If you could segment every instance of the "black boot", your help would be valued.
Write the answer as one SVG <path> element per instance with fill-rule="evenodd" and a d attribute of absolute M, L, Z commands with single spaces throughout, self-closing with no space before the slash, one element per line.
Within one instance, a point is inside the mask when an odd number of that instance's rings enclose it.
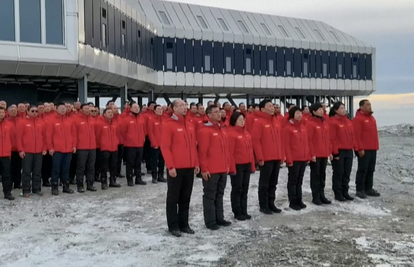
<path fill-rule="evenodd" d="M 146 185 L 146 182 L 141 179 L 143 178 L 139 177 L 136 177 L 135 181 L 135 185 Z"/>
<path fill-rule="evenodd" d="M 332 202 L 328 199 L 326 198 L 324 193 L 321 193 L 320 197 L 320 201 L 324 204 L 331 204 Z"/>
<path fill-rule="evenodd" d="M 88 181 L 87 184 L 87 189 L 88 191 L 92 191 L 93 192 L 98 190 L 93 186 L 93 181 Z"/>
<path fill-rule="evenodd" d="M 117 174 L 117 177 L 120 178 L 125 178 L 124 174 L 123 176 L 121 172 Z"/>
<path fill-rule="evenodd" d="M 52 186 L 48 179 L 44 179 L 43 182 L 42 186 L 45 187 L 51 187 Z"/>
<path fill-rule="evenodd" d="M 344 194 L 342 194 L 345 199 L 349 201 L 351 201 L 355 199 L 349 195 L 348 191 L 345 192 L 342 193 Z"/>
<path fill-rule="evenodd" d="M 65 182 L 64 184 L 63 182 L 63 191 L 61 192 L 69 194 L 73 194 L 74 192 L 70 187 L 70 186 L 69 182 Z"/>
<path fill-rule="evenodd" d="M 52 195 L 56 195 L 55 196 L 59 195 L 58 187 L 57 183 L 56 185 L 52 185 L 51 191 Z"/>
<path fill-rule="evenodd" d="M 252 218 L 251 215 L 250 216 L 247 212 L 247 197 L 246 199 L 242 199 L 241 202 L 241 213 L 245 216 L 247 220 L 250 220 Z"/>
<path fill-rule="evenodd" d="M 109 187 L 113 187 L 118 188 L 122 186 L 116 182 L 116 177 L 110 177 L 110 182 Z"/>
<path fill-rule="evenodd" d="M 298 198 L 296 185 L 292 185 L 292 184 L 288 182 L 288 197 L 290 202 L 289 207 L 294 210 L 300 210 L 301 208 L 298 203 Z"/>
<path fill-rule="evenodd" d="M 301 185 L 297 185 L 298 202 L 298 205 L 302 208 L 300 209 L 304 209 L 308 206 L 304 204 L 302 200 L 302 187 Z"/>
<path fill-rule="evenodd" d="M 101 175 L 101 189 L 103 190 L 107 190 L 108 188 L 108 183 L 107 178 L 106 176 L 102 177 Z"/>
<path fill-rule="evenodd" d="M 77 189 L 78 193 L 84 193 L 85 192 L 84 187 L 84 186 L 83 182 L 77 182 Z"/>
<path fill-rule="evenodd" d="M 77 184 L 75 178 L 71 179 L 70 179 L 69 183 L 72 185 L 76 185 Z"/>
<path fill-rule="evenodd" d="M 158 175 L 158 182 L 166 183 L 167 181 L 168 180 L 164 178 L 164 176 L 163 172 L 159 172 Z"/>
<path fill-rule="evenodd" d="M 346 200 L 342 194 L 343 193 L 335 193 L 335 200 L 337 200 L 341 202 L 345 202 Z"/>
<path fill-rule="evenodd" d="M 11 201 L 15 200 L 15 198 L 11 193 L 7 193 L 4 195 L 4 199 L 6 199 Z"/>
<path fill-rule="evenodd" d="M 127 175 L 127 185 L 130 186 L 134 186 L 133 177 L 129 175 L 128 177 Z"/>
<path fill-rule="evenodd" d="M 294 210 L 298 211 L 302 209 L 301 208 L 298 202 L 298 199 L 292 199 L 290 202 L 290 203 L 289 207 Z"/>
<path fill-rule="evenodd" d="M 152 177 L 152 182 L 153 184 L 157 184 L 157 172 L 153 172 L 151 173 Z"/>

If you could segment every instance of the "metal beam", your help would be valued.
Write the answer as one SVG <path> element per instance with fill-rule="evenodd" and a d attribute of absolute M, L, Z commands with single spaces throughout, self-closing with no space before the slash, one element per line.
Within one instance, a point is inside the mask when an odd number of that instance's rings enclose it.
<path fill-rule="evenodd" d="M 180 93 L 180 98 L 185 101 L 187 100 L 187 95 L 183 92 Z"/>
<path fill-rule="evenodd" d="M 237 106 L 233 99 L 232 100 L 231 94 L 227 94 L 226 97 L 230 102 L 233 106 Z"/>
<path fill-rule="evenodd" d="M 171 103 L 171 102 L 169 98 L 168 94 L 164 93 L 163 96 L 164 99 L 167 103 L 169 106 Z"/>
<path fill-rule="evenodd" d="M 99 109 L 100 107 L 100 96 L 98 95 L 99 96 L 95 96 L 95 107 L 96 105 Z"/>
<path fill-rule="evenodd" d="M 203 103 L 203 95 L 200 95 L 198 98 L 198 103 L 204 104 Z"/>
<path fill-rule="evenodd" d="M 220 98 L 220 95 L 218 94 L 216 94 L 216 96 L 214 100 L 214 104 L 218 102 Z"/>
<path fill-rule="evenodd" d="M 87 103 L 88 91 L 88 80 L 87 76 L 82 77 L 84 78 L 78 80 L 78 100 L 82 103 Z"/>
<path fill-rule="evenodd" d="M 121 105 L 121 111 L 125 110 L 124 109 L 124 104 L 126 101 L 128 97 L 128 86 L 126 83 L 124 86 L 120 88 Z"/>
<path fill-rule="evenodd" d="M 348 113 L 349 112 L 351 118 L 354 118 L 354 98 L 353 96 L 349 96 L 349 106 L 348 111 L 349 109 Z"/>
<path fill-rule="evenodd" d="M 154 94 L 153 90 L 149 90 L 148 93 L 148 102 L 154 101 Z"/>

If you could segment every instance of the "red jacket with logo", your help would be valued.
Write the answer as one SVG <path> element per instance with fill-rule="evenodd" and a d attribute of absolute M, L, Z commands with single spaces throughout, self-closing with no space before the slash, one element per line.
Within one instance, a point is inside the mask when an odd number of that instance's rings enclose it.
<path fill-rule="evenodd" d="M 246 121 L 245 126 L 246 130 L 251 134 L 252 132 L 253 126 L 256 120 L 257 122 L 258 118 L 256 117 L 256 113 L 254 112 L 250 114 L 248 115 L 250 116 L 246 117 Z"/>
<path fill-rule="evenodd" d="M 160 147 L 161 143 L 161 136 L 163 119 L 162 116 L 158 115 L 155 114 L 155 115 L 151 117 L 148 121 L 148 134 L 150 141 L 151 147 Z"/>
<path fill-rule="evenodd" d="M 265 113 L 259 110 L 255 115 L 257 119 L 253 125 L 253 129 L 251 133 L 254 151 L 257 161 L 284 160 L 285 157 L 282 139 L 282 127 L 280 121 L 273 116 Z"/>
<path fill-rule="evenodd" d="M 332 151 L 329 132 L 329 123 L 323 118 L 319 118 L 312 115 L 307 121 L 306 126 L 308 137 L 308 141 L 310 153 L 311 157 L 322 158 L 327 158 L 331 155 Z"/>
<path fill-rule="evenodd" d="M 27 117 L 26 118 L 19 120 L 17 124 L 16 135 L 16 143 L 18 151 L 21 152 L 37 154 L 47 150 L 46 139 L 45 135 L 46 133 L 46 125 L 43 120 L 33 117 Z"/>
<path fill-rule="evenodd" d="M 112 119 L 110 123 L 108 119 L 102 118 L 97 121 L 95 128 L 96 138 L 98 148 L 99 147 L 101 151 L 105 151 L 114 152 L 118 150 L 119 139 L 118 138 L 118 125 L 115 120 Z"/>
<path fill-rule="evenodd" d="M 119 126 L 119 130 L 121 138 L 125 147 L 134 147 L 136 148 L 143 147 L 145 139 L 146 133 L 146 128 L 144 118 L 140 114 L 136 115 L 130 112 L 121 122 Z"/>
<path fill-rule="evenodd" d="M 226 135 L 223 129 L 220 128 L 219 124 L 210 122 L 204 124 L 204 125 L 198 132 L 198 151 L 200 166 L 202 172 L 208 172 L 211 174 L 228 173 L 230 166 L 230 157 L 227 142 Z"/>
<path fill-rule="evenodd" d="M 76 116 L 72 117 L 74 124 L 76 132 L 75 138 L 76 142 L 76 149 L 81 150 L 88 150 L 95 149 L 97 148 L 96 143 L 95 129 L 96 121 L 92 116 L 88 115 L 88 116 L 82 113 L 81 113 Z"/>
<path fill-rule="evenodd" d="M 20 119 L 18 116 L 13 116 L 15 117 L 10 116 L 9 115 L 8 120 L 13 126 L 13 132 L 11 136 L 12 150 L 13 151 L 18 151 L 16 141 L 16 134 L 17 124 Z"/>
<path fill-rule="evenodd" d="M 184 117 L 173 114 L 170 119 L 166 120 L 163 125 L 161 136 L 161 151 L 168 169 L 179 169 L 192 168 L 199 166 L 199 162 L 197 153 L 196 134 L 193 124 L 187 122 Z"/>
<path fill-rule="evenodd" d="M 3 119 L 0 123 L 0 157 L 9 157 L 11 156 L 12 146 L 12 140 L 15 130 L 13 124 L 9 121 L 5 119 Z"/>
<path fill-rule="evenodd" d="M 352 120 L 355 133 L 355 137 L 357 145 L 358 150 L 379 150 L 379 140 L 378 135 L 377 124 L 375 118 L 370 114 L 365 113 L 359 109 L 356 113 L 356 117 Z"/>
<path fill-rule="evenodd" d="M 342 116 L 334 115 L 336 116 L 330 117 L 329 124 L 330 125 L 329 129 L 329 133 L 332 146 L 332 154 L 335 155 L 339 154 L 339 150 L 353 150 L 351 149 L 357 150 L 357 144 L 355 139 L 353 126 L 352 121 L 348 119 L 347 115 Z"/>
<path fill-rule="evenodd" d="M 242 164 L 251 163 L 252 171 L 255 172 L 255 161 L 253 152 L 253 148 L 251 136 L 243 127 L 234 126 L 230 126 L 227 130 L 226 135 L 227 133 L 227 140 L 229 152 L 230 160 L 230 173 L 236 173 L 236 164 Z"/>
<path fill-rule="evenodd" d="M 57 152 L 66 153 L 72 153 L 73 148 L 76 147 L 76 132 L 75 127 L 73 123 L 73 120 L 65 115 L 56 114 L 48 117 L 46 131 L 46 138 L 47 146 L 48 150 L 53 150 Z"/>
<path fill-rule="evenodd" d="M 292 164 L 297 161 L 310 161 L 311 157 L 309 150 L 308 139 L 306 128 L 302 123 L 295 120 L 291 119 L 283 130 L 284 149 L 286 157 L 286 162 L 288 165 Z"/>

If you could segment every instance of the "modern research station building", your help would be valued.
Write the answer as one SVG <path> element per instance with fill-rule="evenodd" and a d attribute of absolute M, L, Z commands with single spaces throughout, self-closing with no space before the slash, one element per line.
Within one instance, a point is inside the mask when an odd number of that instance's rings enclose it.
<path fill-rule="evenodd" d="M 119 97 L 123 99 L 135 97 L 142 102 L 142 97 L 157 98 L 191 97 L 195 98 L 210 97 L 242 98 L 249 102 L 258 98 L 271 97 L 283 104 L 287 101 L 303 105 L 322 99 L 326 101 L 343 100 L 352 111 L 353 96 L 368 95 L 376 90 L 375 65 L 375 48 L 354 37 L 320 21 L 292 18 L 165 1 L 142 0 L 0 0 L 0 98 L 10 103 L 47 101 L 86 101 L 87 97 Z"/>

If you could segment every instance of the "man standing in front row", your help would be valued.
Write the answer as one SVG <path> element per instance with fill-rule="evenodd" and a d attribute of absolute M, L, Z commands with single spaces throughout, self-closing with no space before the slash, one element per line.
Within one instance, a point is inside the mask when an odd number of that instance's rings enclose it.
<path fill-rule="evenodd" d="M 6 110 L 2 107 L 0 107 L 0 140 L 3 140 L 0 143 L 0 175 L 2 175 L 2 181 L 4 196 L 5 199 L 12 200 L 16 199 L 11 195 L 12 185 L 12 181 L 10 167 L 11 163 L 10 158 L 11 156 L 12 144 L 11 140 L 15 130 L 13 124 L 6 120 Z"/>
<path fill-rule="evenodd" d="M 379 143 L 377 126 L 375 118 L 371 115 L 373 114 L 370 101 L 365 99 L 359 102 L 359 108 L 353 121 L 355 135 L 358 151 L 356 151 L 358 158 L 358 167 L 356 177 L 356 196 L 364 200 L 368 196 L 378 197 L 381 194 L 373 188 L 373 180 L 375 169 L 377 152 L 379 149 Z"/>
<path fill-rule="evenodd" d="M 174 100 L 172 104 L 174 112 L 170 119 L 167 119 L 164 124 L 161 136 L 161 151 L 165 161 L 168 170 L 167 175 L 167 185 L 168 187 L 166 205 L 167 221 L 169 230 L 175 237 L 180 237 L 182 232 L 194 235 L 194 231 L 190 228 L 188 223 L 189 211 L 189 206 L 193 187 L 194 177 L 194 173 L 198 173 L 200 169 L 198 159 L 196 145 L 196 134 L 193 125 L 185 122 L 185 116 L 187 112 L 186 103 L 180 99 Z"/>
<path fill-rule="evenodd" d="M 220 226 L 229 226 L 231 222 L 224 220 L 223 207 L 223 197 L 230 165 L 230 158 L 228 150 L 226 137 L 224 132 L 218 123 L 221 121 L 220 110 L 217 105 L 214 105 L 207 107 L 206 112 L 209 121 L 198 131 L 198 152 L 203 181 L 203 201 L 204 219 L 206 227 L 211 230 L 218 230 Z"/>

